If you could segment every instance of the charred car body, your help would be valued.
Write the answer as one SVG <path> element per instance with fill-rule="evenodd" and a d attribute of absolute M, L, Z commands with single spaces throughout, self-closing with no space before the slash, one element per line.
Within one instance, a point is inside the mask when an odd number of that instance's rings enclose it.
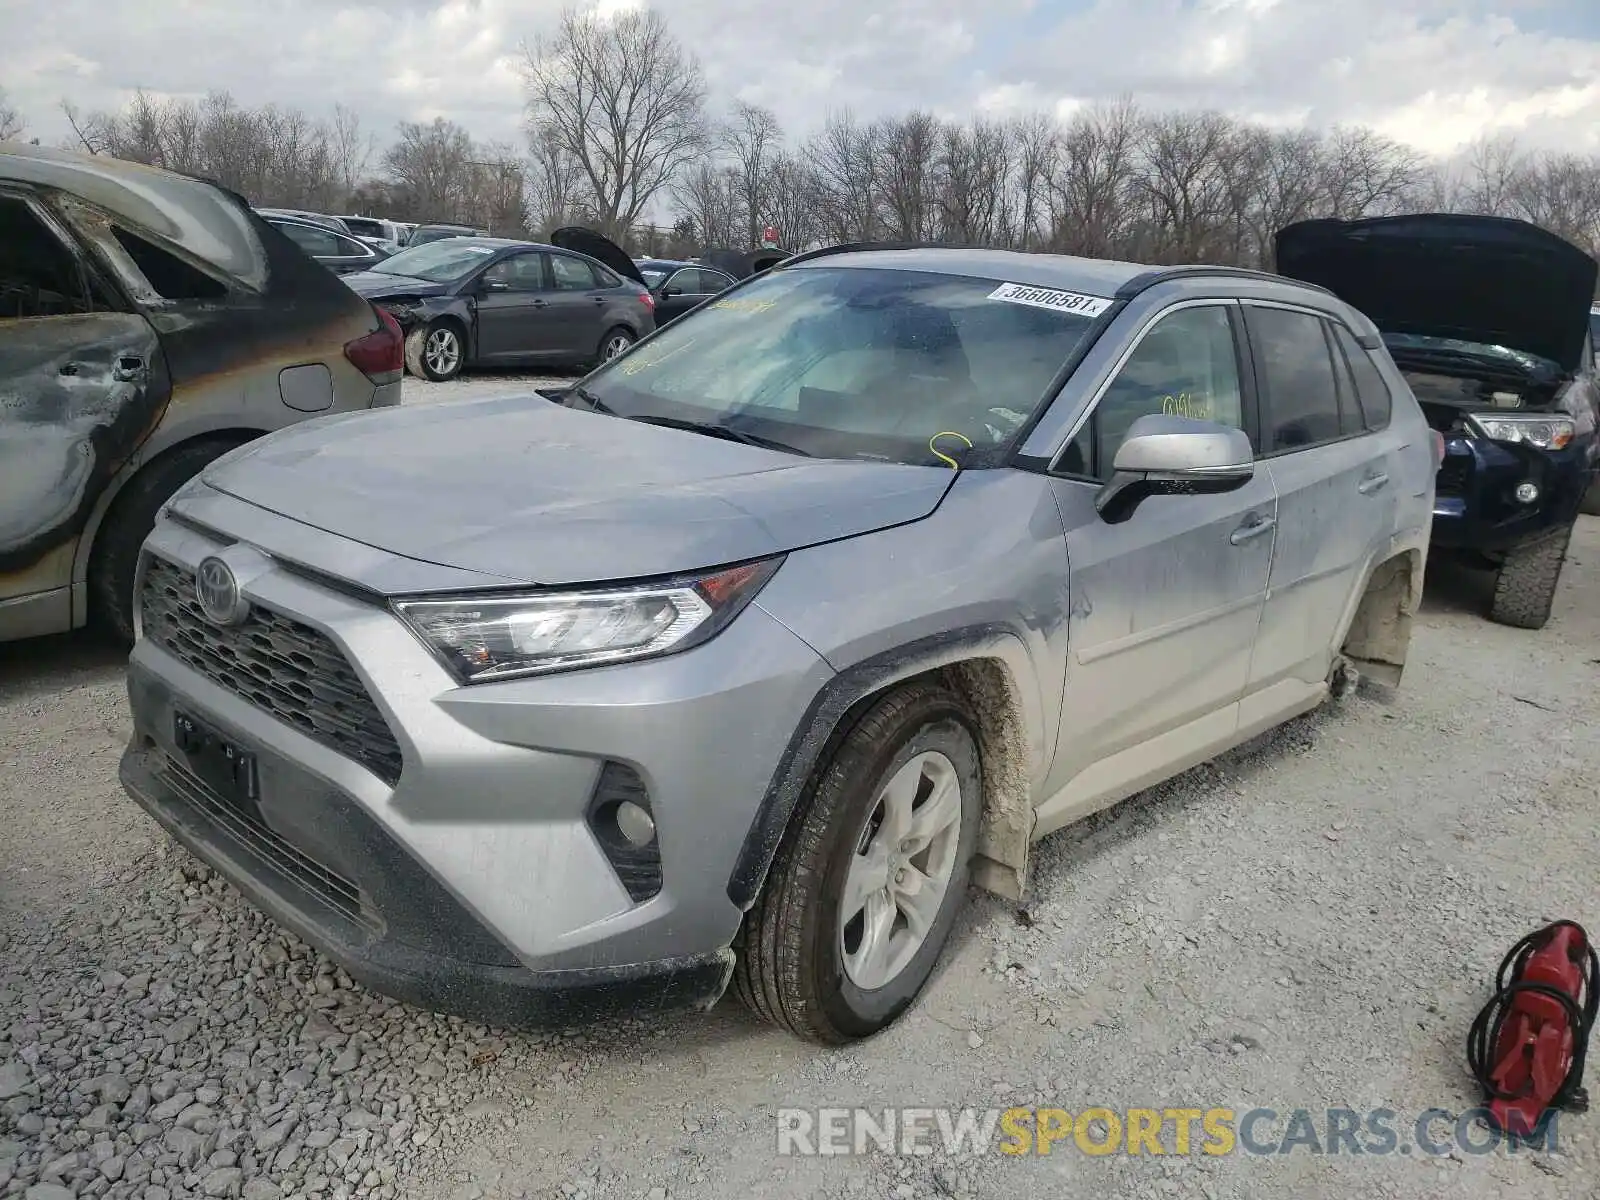
<path fill-rule="evenodd" d="M 368 271 L 344 276 L 348 285 L 392 314 L 406 335 L 406 365 L 412 374 L 435 382 L 454 378 L 466 366 L 560 362 L 582 364 L 612 358 L 654 330 L 652 299 L 636 272 L 618 272 L 566 247 L 506 239 L 458 237 L 411 246 Z"/>
<path fill-rule="evenodd" d="M 1432 524 L 1432 546 L 1466 556 L 1497 570 L 1490 619 L 1522 628 L 1541 628 L 1548 620 L 1575 519 L 1595 494 L 1600 394 L 1590 327 L 1598 266 L 1592 257 L 1564 240 L 1525 222 L 1496 217 L 1420 214 L 1355 221 L 1319 220 L 1288 226 L 1277 235 L 1277 266 L 1283 274 L 1327 287 L 1373 319 L 1432 426 L 1445 440 Z"/>
<path fill-rule="evenodd" d="M 250 211 L 242 199 L 201 181 L 117 160 L 0 143 L 0 641 L 64 631 L 95 620 L 109 631 L 131 641 L 133 576 L 139 548 L 163 502 L 204 465 L 253 438 L 315 415 L 399 403 L 401 371 L 399 329 Z"/>

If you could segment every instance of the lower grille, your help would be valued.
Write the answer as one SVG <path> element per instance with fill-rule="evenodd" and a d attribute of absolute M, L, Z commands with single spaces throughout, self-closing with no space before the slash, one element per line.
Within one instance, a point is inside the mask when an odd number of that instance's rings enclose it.
<path fill-rule="evenodd" d="M 1464 456 L 1450 456 L 1445 458 L 1438 471 L 1436 479 L 1436 494 L 1455 497 L 1465 495 L 1469 488 L 1472 472 L 1472 464 L 1470 459 Z"/>
<path fill-rule="evenodd" d="M 195 598 L 192 573 L 153 555 L 148 560 L 139 604 L 143 635 L 213 681 L 322 744 L 361 764 L 390 786 L 398 782 L 402 767 L 401 750 L 391 728 L 351 665 L 330 638 L 310 626 L 258 605 L 240 626 L 215 626 L 203 616 Z"/>
<path fill-rule="evenodd" d="M 264 825 L 226 803 L 202 780 L 169 756 L 157 772 L 164 784 L 211 822 L 296 884 L 351 921 L 375 929 L 379 927 L 376 918 L 364 909 L 357 886 L 304 854 Z"/>

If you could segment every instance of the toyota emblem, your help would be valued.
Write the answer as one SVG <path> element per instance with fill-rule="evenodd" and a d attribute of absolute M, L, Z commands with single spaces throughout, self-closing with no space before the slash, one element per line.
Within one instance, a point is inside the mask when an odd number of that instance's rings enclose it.
<path fill-rule="evenodd" d="M 240 624 L 248 614 L 248 605 L 243 599 L 237 579 L 229 565 L 220 558 L 212 556 L 205 559 L 198 566 L 195 577 L 195 593 L 197 602 L 204 616 L 215 625 L 228 626 Z"/>

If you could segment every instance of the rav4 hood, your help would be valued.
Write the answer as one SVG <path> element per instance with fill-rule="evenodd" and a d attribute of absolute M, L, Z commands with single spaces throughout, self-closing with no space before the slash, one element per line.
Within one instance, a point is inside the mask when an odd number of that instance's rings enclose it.
<path fill-rule="evenodd" d="M 557 229 L 551 233 L 551 243 L 560 248 L 586 255 L 603 263 L 612 270 L 626 278 L 643 285 L 645 281 L 636 263 L 616 244 L 598 232 L 584 227 L 573 226 Z"/>
<path fill-rule="evenodd" d="M 1446 338 L 1511 348 L 1552 360 L 1570 373 L 1579 367 L 1599 268 L 1593 258 L 1570 243 L 1529 223 L 1505 218 L 1443 214 L 1420 214 L 1352 221 L 1328 219 L 1302 222 L 1286 227 L 1276 235 L 1276 264 L 1280 274 L 1323 286 L 1365 314 L 1383 332 Z"/>
<path fill-rule="evenodd" d="M 542 397 L 526 396 L 445 406 L 351 414 L 293 426 L 242 450 L 202 475 L 207 486 L 305 524 L 408 558 L 534 585 L 567 585 L 667 575 L 753 559 L 921 519 L 936 509 L 954 476 L 947 468 L 814 459 L 555 405 Z"/>

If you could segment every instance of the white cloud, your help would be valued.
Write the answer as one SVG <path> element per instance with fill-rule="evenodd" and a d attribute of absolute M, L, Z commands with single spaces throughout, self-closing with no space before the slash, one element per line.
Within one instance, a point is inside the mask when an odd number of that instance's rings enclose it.
<path fill-rule="evenodd" d="M 654 0 L 680 37 L 701 56 L 717 100 L 743 99 L 772 106 L 793 133 L 817 127 L 828 112 L 848 107 L 865 117 L 917 107 L 943 112 L 1073 111 L 1082 104 L 1130 93 L 1151 106 L 1213 107 L 1279 125 L 1364 122 L 1429 151 L 1447 153 L 1487 133 L 1514 132 L 1527 144 L 1600 152 L 1600 24 L 1584 0 L 1179 0 L 809 0 L 801 4 L 752 4 L 745 0 Z M 68 133 L 56 107 L 63 97 L 86 109 L 117 106 L 137 88 L 190 97 L 224 87 L 243 103 L 277 102 L 324 114 L 344 102 L 383 136 L 400 120 L 452 117 L 484 139 L 517 140 L 521 119 L 520 44 L 552 26 L 563 0 L 400 0 L 355 4 L 334 0 L 125 0 L 7 0 L 7 37 L 0 41 L 0 79 L 39 135 L 54 142 Z M 1535 23 L 1560 16 L 1592 26 L 1588 37 L 1543 33 Z M 592 0 L 608 14 L 644 0 Z"/>

